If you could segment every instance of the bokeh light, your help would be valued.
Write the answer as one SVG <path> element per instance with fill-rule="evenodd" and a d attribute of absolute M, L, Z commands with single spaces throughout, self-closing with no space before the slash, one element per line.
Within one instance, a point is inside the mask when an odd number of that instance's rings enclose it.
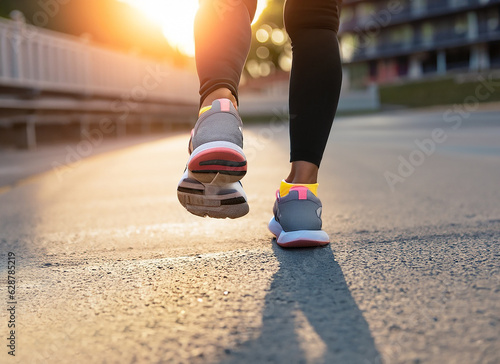
<path fill-rule="evenodd" d="M 279 58 L 279 66 L 282 70 L 287 72 L 291 70 L 292 63 L 292 59 L 290 55 L 284 54 L 282 54 Z"/>
<path fill-rule="evenodd" d="M 277 45 L 281 45 L 285 43 L 287 39 L 285 32 L 281 29 L 277 28 L 272 30 L 272 34 L 271 37 L 273 44 Z"/>
<path fill-rule="evenodd" d="M 270 62 L 264 62 L 259 65 L 259 74 L 261 77 L 265 77 L 269 75 L 271 72 L 271 67 Z"/>
<path fill-rule="evenodd" d="M 259 62 L 255 60 L 251 59 L 253 60 L 248 60 L 246 64 L 246 69 L 248 73 L 249 73 L 251 77 L 256 78 L 260 76 L 260 71 Z"/>
<path fill-rule="evenodd" d="M 262 27 L 256 31 L 256 38 L 259 42 L 264 43 L 268 41 L 269 37 L 269 32 L 265 29 Z"/>
<path fill-rule="evenodd" d="M 265 59 L 269 57 L 270 53 L 269 49 L 267 47 L 263 46 L 262 46 L 258 48 L 257 47 L 256 54 L 260 59 Z"/>

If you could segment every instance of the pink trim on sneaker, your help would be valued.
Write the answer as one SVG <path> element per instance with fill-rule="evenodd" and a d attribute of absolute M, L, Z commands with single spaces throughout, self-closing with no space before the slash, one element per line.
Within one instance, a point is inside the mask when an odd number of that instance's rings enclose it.
<path fill-rule="evenodd" d="M 224 147 L 214 147 L 202 151 L 193 156 L 188 162 L 188 169 L 191 171 L 203 171 L 210 170 L 229 171 L 246 172 L 247 168 L 245 157 L 236 151 L 236 150 Z M 224 162 L 233 163 L 239 163 L 236 165 L 224 165 Z"/>
<path fill-rule="evenodd" d="M 303 186 L 295 186 L 290 188 L 290 191 L 297 191 L 299 196 L 299 200 L 307 200 L 307 194 L 308 188 Z"/>
<path fill-rule="evenodd" d="M 223 112 L 229 112 L 230 110 L 230 100 L 228 99 L 220 99 L 218 100 L 220 103 L 222 113 Z"/>

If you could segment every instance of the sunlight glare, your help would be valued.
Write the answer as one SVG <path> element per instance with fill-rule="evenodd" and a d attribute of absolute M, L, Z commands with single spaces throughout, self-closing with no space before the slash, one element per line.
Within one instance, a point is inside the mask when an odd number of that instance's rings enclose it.
<path fill-rule="evenodd" d="M 194 44 L 193 23 L 198 7 L 198 0 L 119 0 L 133 6 L 141 11 L 148 17 L 160 25 L 164 36 L 172 47 L 176 48 L 185 55 L 194 56 L 195 49 Z M 267 0 L 259 0 L 256 14 L 254 19 L 254 23 L 259 17 L 267 5 Z"/>

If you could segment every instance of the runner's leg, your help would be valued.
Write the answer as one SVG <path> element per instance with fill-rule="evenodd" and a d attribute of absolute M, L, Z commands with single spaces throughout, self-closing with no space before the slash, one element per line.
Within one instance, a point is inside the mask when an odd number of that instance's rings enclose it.
<path fill-rule="evenodd" d="M 214 1 L 210 0 L 200 0 L 200 7 L 195 20 L 195 53 L 196 63 L 200 84 L 200 107 L 211 105 L 214 100 L 221 98 L 229 98 L 236 106 L 238 99 L 238 87 L 242 70 L 250 48 L 251 36 L 251 22 L 254 16 L 258 0 L 231 1 L 227 0 Z"/>
<path fill-rule="evenodd" d="M 296 183 L 316 183 L 318 169 L 320 165 L 327 142 L 337 107 L 342 79 L 341 63 L 337 35 L 339 21 L 340 1 L 332 0 L 287 0 L 284 12 L 285 25 L 292 42 L 293 56 L 290 84 L 289 98 L 290 120 L 290 135 L 292 171 L 286 181 Z"/>

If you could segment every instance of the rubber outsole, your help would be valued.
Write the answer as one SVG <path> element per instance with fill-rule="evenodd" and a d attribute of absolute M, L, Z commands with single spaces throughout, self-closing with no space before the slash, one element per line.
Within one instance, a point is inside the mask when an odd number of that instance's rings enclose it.
<path fill-rule="evenodd" d="M 245 215 L 249 212 L 249 207 L 246 198 L 240 192 L 236 191 L 222 195 L 216 194 L 209 190 L 214 186 L 208 186 L 190 179 L 182 180 L 177 189 L 177 194 L 179 202 L 192 214 L 203 217 L 221 218 L 230 218 L 232 219 L 241 217 Z"/>
<path fill-rule="evenodd" d="M 272 234 L 276 237 L 276 241 L 279 246 L 286 248 L 315 247 L 327 245 L 330 241 L 328 234 L 321 230 L 301 230 L 286 232 L 282 229 L 281 225 L 273 217 L 269 223 L 268 227 Z"/>

